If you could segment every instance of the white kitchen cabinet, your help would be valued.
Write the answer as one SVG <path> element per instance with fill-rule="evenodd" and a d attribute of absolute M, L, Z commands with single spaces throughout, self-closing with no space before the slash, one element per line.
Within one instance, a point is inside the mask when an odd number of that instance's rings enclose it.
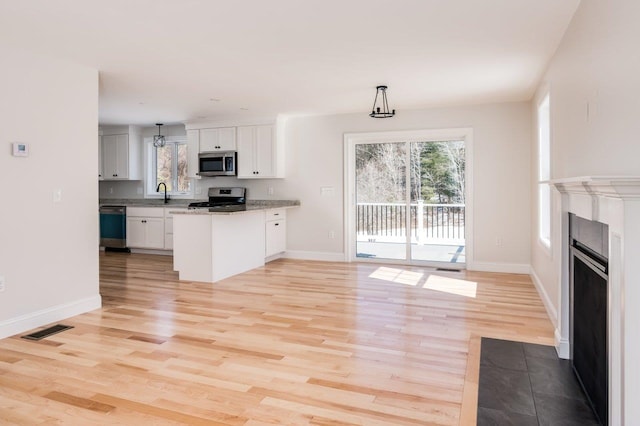
<path fill-rule="evenodd" d="M 186 211 L 189 209 L 183 208 L 164 207 L 165 215 L 165 221 L 164 230 L 165 234 L 164 243 L 164 249 L 169 250 L 173 250 L 173 216 L 172 211 Z"/>
<path fill-rule="evenodd" d="M 241 126 L 237 128 L 238 173 L 238 178 L 273 178 L 284 177 L 283 170 L 283 163 L 281 160 L 283 153 L 281 147 L 276 138 L 274 125 L 260 125 L 258 126 Z"/>
<path fill-rule="evenodd" d="M 188 152 L 187 176 L 190 178 L 201 178 L 197 175 L 199 168 L 198 156 L 200 149 L 200 134 L 199 130 L 187 130 L 187 154 Z"/>
<path fill-rule="evenodd" d="M 221 128 L 201 129 L 199 132 L 199 152 L 233 151 L 236 150 L 236 127 L 227 127 L 225 128 Z"/>
<path fill-rule="evenodd" d="M 286 210 L 282 209 L 275 210 L 270 210 L 266 212 L 265 229 L 265 257 L 267 258 L 283 252 L 286 250 Z"/>
<path fill-rule="evenodd" d="M 216 282 L 226 278 L 264 265 L 265 258 L 264 254 L 265 242 L 265 215 L 263 211 L 249 211 L 232 214 L 176 214 L 173 219 L 174 231 L 174 248 L 173 252 L 174 268 L 179 274 L 179 280 L 209 282 Z"/>
<path fill-rule="evenodd" d="M 151 207 L 131 207 L 127 209 L 127 247 L 133 248 L 165 249 L 165 228 L 164 209 Z"/>
<path fill-rule="evenodd" d="M 104 179 L 110 180 L 121 179 L 128 179 L 128 161 L 128 135 L 106 135 L 102 137 L 103 145 L 103 165 Z"/>
<path fill-rule="evenodd" d="M 103 180 L 141 180 L 141 141 L 139 129 L 133 126 L 125 126 L 123 130 L 127 133 L 109 134 L 104 134 L 101 139 L 102 161 L 102 176 Z"/>

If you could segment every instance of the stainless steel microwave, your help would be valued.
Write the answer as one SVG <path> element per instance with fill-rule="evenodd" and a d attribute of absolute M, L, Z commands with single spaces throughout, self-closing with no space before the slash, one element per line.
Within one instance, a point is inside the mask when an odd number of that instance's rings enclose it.
<path fill-rule="evenodd" d="M 212 176 L 237 176 L 237 153 L 234 151 L 223 151 L 221 152 L 204 152 L 199 154 L 198 159 L 198 175 L 203 177 Z"/>

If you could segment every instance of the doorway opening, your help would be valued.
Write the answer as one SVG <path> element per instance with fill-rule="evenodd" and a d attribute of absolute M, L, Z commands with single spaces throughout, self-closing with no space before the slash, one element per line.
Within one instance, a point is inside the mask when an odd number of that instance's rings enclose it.
<path fill-rule="evenodd" d="M 422 264 L 460 269 L 465 267 L 468 256 L 469 212 L 468 187 L 470 130 L 458 130 L 454 132 L 401 132 L 345 136 L 347 151 L 347 212 L 349 260 L 418 264 Z"/>

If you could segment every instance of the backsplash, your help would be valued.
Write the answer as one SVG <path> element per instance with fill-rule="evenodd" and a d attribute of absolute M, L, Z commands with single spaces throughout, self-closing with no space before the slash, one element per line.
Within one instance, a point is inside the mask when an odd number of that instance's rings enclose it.
<path fill-rule="evenodd" d="M 247 188 L 247 198 L 265 200 L 271 199 L 296 198 L 296 194 L 288 194 L 285 188 L 287 183 L 282 179 L 246 180 L 233 177 L 213 177 L 194 180 L 195 188 L 193 199 L 202 199 L 207 198 L 207 192 L 210 187 L 239 186 Z M 131 199 L 144 198 L 144 181 L 99 181 L 99 199 Z M 269 195 L 269 188 L 273 188 L 273 195 Z"/>

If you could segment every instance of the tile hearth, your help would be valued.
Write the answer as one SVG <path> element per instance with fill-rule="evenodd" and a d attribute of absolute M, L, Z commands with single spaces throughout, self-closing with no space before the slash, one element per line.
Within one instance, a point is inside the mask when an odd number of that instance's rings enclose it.
<path fill-rule="evenodd" d="M 534 425 L 549 425 L 586 426 L 599 424 L 591 410 L 572 370 L 570 361 L 559 359 L 553 346 L 548 346 L 487 338 L 482 338 L 478 400 L 477 426 L 498 425 L 517 425 L 521 426 Z"/>

